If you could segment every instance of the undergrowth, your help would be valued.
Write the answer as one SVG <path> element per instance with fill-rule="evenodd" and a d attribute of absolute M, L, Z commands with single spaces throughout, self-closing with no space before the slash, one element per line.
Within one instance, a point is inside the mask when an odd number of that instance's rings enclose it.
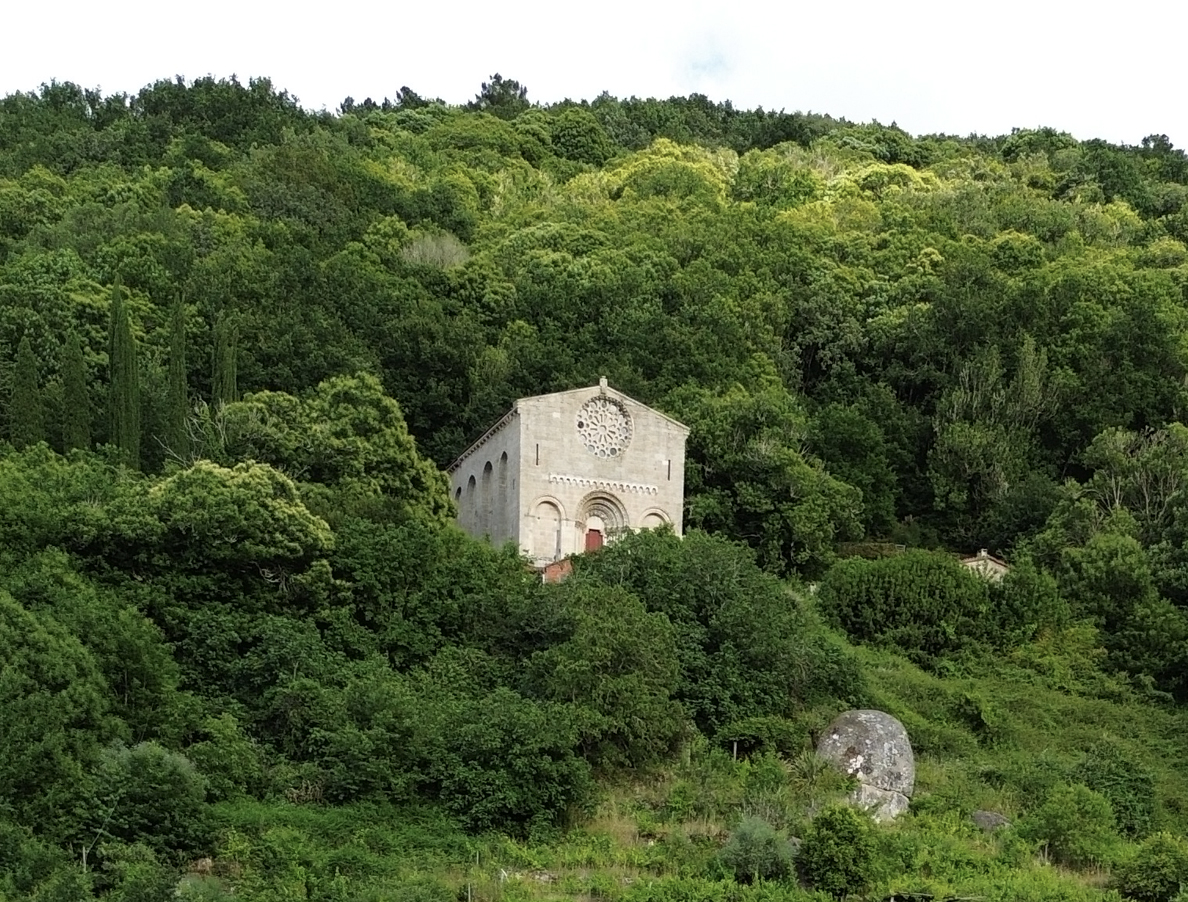
<path fill-rule="evenodd" d="M 915 746 L 918 778 L 910 812 L 891 825 L 876 828 L 861 897 L 875 899 L 906 892 L 1007 902 L 1121 899 L 1110 883 L 1114 866 L 1123 873 L 1146 836 L 1188 830 L 1188 783 L 1177 769 L 1176 748 L 1185 731 L 1183 715 L 1087 664 L 1083 643 L 1074 635 L 1040 637 L 1038 645 L 998 660 L 950 665 L 945 673 L 926 672 L 891 652 L 858 649 L 868 676 L 870 704 L 902 719 Z M 208 873 L 192 873 L 179 884 L 179 897 L 247 900 L 314 899 L 394 899 L 406 902 L 545 902 L 552 900 L 635 902 L 771 902 L 830 898 L 809 887 L 794 853 L 816 813 L 844 798 L 853 783 L 813 752 L 810 740 L 798 751 L 740 756 L 700 739 L 687 746 L 673 767 L 602 784 L 600 803 L 565 829 L 516 839 L 494 834 L 471 836 L 437 809 L 252 802 L 223 803 L 218 809 L 220 844 Z M 1091 803 L 1107 814 L 1089 858 L 1062 860 L 1061 837 L 1049 825 L 1065 816 L 1059 806 Z M 986 833 L 970 817 L 978 810 L 997 812 L 1009 825 Z M 1128 828 L 1109 811 L 1128 811 Z"/>

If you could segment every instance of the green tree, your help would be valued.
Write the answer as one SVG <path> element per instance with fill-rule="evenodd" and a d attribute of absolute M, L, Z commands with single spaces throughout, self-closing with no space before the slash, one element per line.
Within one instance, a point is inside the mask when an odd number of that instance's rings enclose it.
<path fill-rule="evenodd" d="M 231 316 L 225 313 L 218 315 L 214 329 L 214 351 L 212 379 L 212 401 L 216 405 L 233 403 L 238 400 L 238 329 Z"/>
<path fill-rule="evenodd" d="M 1033 493 L 1040 487 L 1029 479 L 1037 468 L 1036 430 L 1050 415 L 1057 401 L 1046 354 L 1029 335 L 1021 342 L 1015 374 L 1008 380 L 997 346 L 983 347 L 961 367 L 954 384 L 939 397 L 934 422 L 936 439 L 929 453 L 929 474 L 938 510 L 943 512 L 949 534 L 967 546 L 993 545 L 1004 537 L 993 529 L 1010 510 L 1016 512 L 1016 517 L 1005 516 L 1006 535 L 1018 532 L 1023 523 L 1010 522 L 1021 513 L 1034 520 L 1036 508 L 1043 508 Z"/>
<path fill-rule="evenodd" d="M 757 567 L 749 548 L 694 529 L 680 539 L 667 530 L 647 530 L 623 537 L 597 554 L 575 558 L 573 580 L 625 588 L 640 599 L 648 611 L 666 614 L 674 629 L 681 675 L 675 695 L 703 734 L 725 740 L 745 723 L 758 718 L 793 718 L 801 710 L 823 704 L 859 704 L 866 693 L 861 671 L 851 654 L 825 634 L 780 581 Z"/>
<path fill-rule="evenodd" d="M 848 559 L 835 564 L 818 586 L 818 607 L 855 641 L 881 644 L 898 649 L 922 663 L 934 663 L 936 658 L 974 647 L 983 641 L 998 642 L 1001 637 L 993 635 L 990 623 L 993 612 L 989 584 L 948 555 L 924 551 L 913 551 L 878 560 Z"/>
<path fill-rule="evenodd" d="M 74 449 L 89 449 L 91 440 L 91 408 L 86 375 L 86 365 L 81 342 L 77 333 L 71 329 L 65 348 L 62 362 L 63 418 L 63 450 L 67 452 Z"/>
<path fill-rule="evenodd" d="M 796 400 L 780 386 L 770 382 L 753 392 L 736 385 L 724 392 L 691 390 L 674 393 L 672 401 L 691 430 L 689 441 L 690 463 L 686 473 L 688 494 L 686 513 L 689 524 L 741 539 L 756 549 L 759 561 L 766 568 L 779 574 L 792 568 L 810 577 L 821 575 L 832 561 L 836 542 L 861 538 L 861 491 L 830 476 L 822 465 L 800 451 L 809 425 Z"/>
<path fill-rule="evenodd" d="M 108 689 L 90 653 L 52 617 L 30 613 L 6 591 L 0 590 L 0 658 L 6 662 L 0 673 L 0 802 L 21 822 L 35 825 L 38 832 L 59 840 L 77 832 L 76 810 L 83 804 L 89 781 L 88 772 L 100 746 L 118 736 L 119 724 L 108 717 Z"/>
<path fill-rule="evenodd" d="M 140 387 L 136 344 L 124 298 L 122 285 L 118 277 L 111 289 L 108 353 L 109 385 L 108 417 L 109 425 L 109 439 L 119 450 L 124 464 L 135 469 L 139 467 L 140 453 Z"/>
<path fill-rule="evenodd" d="M 569 638 L 533 655 L 527 666 L 535 692 L 545 698 L 579 706 L 589 716 L 582 730 L 581 748 L 586 759 L 603 770 L 659 764 L 674 751 L 684 732 L 685 719 L 681 706 L 672 697 L 678 686 L 679 666 L 672 625 L 663 613 L 649 613 L 636 597 L 620 588 L 584 586 L 572 583 L 545 589 L 536 604 L 558 620 Z"/>
<path fill-rule="evenodd" d="M 497 73 L 490 77 L 490 80 L 481 84 L 481 89 L 474 99 L 467 105 L 469 109 L 489 112 L 502 119 L 514 119 L 530 106 L 527 97 L 527 88 L 514 79 L 506 79 Z"/>
<path fill-rule="evenodd" d="M 1188 661 L 1188 614 L 1159 595 L 1148 554 L 1139 541 L 1127 532 L 1137 531 L 1137 525 L 1127 511 L 1121 510 L 1111 515 L 1083 546 L 1073 546 L 1063 549 L 1057 573 L 1062 594 L 1076 605 L 1076 612 L 1092 619 L 1101 630 L 1110 664 L 1118 670 L 1151 680 L 1157 688 L 1174 693 L 1184 692 L 1186 685 L 1185 665 Z"/>
<path fill-rule="evenodd" d="M 171 308 L 166 436 L 165 441 L 169 450 L 177 459 L 188 461 L 190 450 L 189 425 L 189 404 L 187 382 L 186 341 L 186 317 L 184 304 L 180 295 L 175 298 Z"/>
<path fill-rule="evenodd" d="M 614 153 L 614 147 L 602 126 L 590 112 L 578 107 L 571 107 L 560 113 L 551 123 L 551 133 L 552 145 L 557 154 L 569 160 L 601 167 Z"/>
<path fill-rule="evenodd" d="M 442 684 L 451 677 L 432 668 L 421 682 L 413 741 L 420 750 L 423 790 L 439 800 L 470 829 L 524 832 L 534 824 L 541 827 L 556 826 L 567 813 L 590 803 L 594 787 L 588 764 L 575 754 L 581 714 L 565 704 L 533 702 L 504 687 L 485 692 L 479 687 L 456 687 Z"/>
<path fill-rule="evenodd" d="M 141 502 L 156 517 L 161 529 L 160 550 L 170 552 L 169 566 L 205 571 L 224 579 L 238 573 L 260 574 L 283 591 L 288 580 L 333 548 L 333 536 L 327 524 L 306 509 L 293 482 L 269 465 L 249 462 L 227 469 L 208 461 L 200 461 L 153 485 Z"/>
<path fill-rule="evenodd" d="M 80 641 L 92 657 L 111 691 L 110 710 L 140 735 L 153 735 L 163 730 L 174 713 L 172 709 L 177 700 L 178 668 L 158 628 L 121 593 L 102 587 L 81 572 L 77 560 L 56 548 L 49 548 L 8 565 L 0 578 L 0 585 L 30 611 L 51 617 Z"/>
<path fill-rule="evenodd" d="M 37 361 L 27 334 L 18 346 L 9 412 L 10 420 L 10 439 L 14 447 L 21 449 L 45 440 L 44 415 Z"/>
<path fill-rule="evenodd" d="M 446 477 L 432 462 L 421 457 L 405 422 L 400 405 L 385 394 L 379 380 L 369 374 L 335 377 L 322 383 L 301 399 L 279 392 L 259 392 L 225 408 L 227 446 L 219 450 L 235 459 L 248 458 L 266 462 L 301 479 L 308 497 L 326 515 L 340 518 L 351 514 L 396 520 L 421 519 L 445 523 L 455 515 Z"/>
<path fill-rule="evenodd" d="M 1154 773 L 1127 746 L 1117 739 L 1103 739 L 1093 744 L 1072 774 L 1076 780 L 1104 796 L 1109 802 L 1120 832 L 1131 838 L 1142 837 L 1149 832 L 1155 811 L 1156 791 Z"/>

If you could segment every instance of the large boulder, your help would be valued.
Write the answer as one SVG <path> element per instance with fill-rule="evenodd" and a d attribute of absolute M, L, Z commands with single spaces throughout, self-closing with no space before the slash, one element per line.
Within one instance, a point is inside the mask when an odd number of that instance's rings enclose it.
<path fill-rule="evenodd" d="M 860 782 L 850 798 L 855 804 L 868 810 L 877 821 L 890 821 L 907 810 L 914 785 L 915 774 L 914 755 L 905 729 L 899 720 L 883 712 L 875 710 L 852 710 L 839 715 L 828 727 L 818 742 L 817 751 Z"/>

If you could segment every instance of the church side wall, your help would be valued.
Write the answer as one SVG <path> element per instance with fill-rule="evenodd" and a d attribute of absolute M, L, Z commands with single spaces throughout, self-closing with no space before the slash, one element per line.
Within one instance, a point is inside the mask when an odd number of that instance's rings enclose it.
<path fill-rule="evenodd" d="M 488 537 L 493 544 L 500 545 L 509 540 L 518 540 L 519 506 L 519 476 L 516 463 L 521 457 L 518 425 L 514 417 L 477 448 L 450 474 L 452 495 L 459 510 L 458 523 L 469 534 L 479 538 Z"/>

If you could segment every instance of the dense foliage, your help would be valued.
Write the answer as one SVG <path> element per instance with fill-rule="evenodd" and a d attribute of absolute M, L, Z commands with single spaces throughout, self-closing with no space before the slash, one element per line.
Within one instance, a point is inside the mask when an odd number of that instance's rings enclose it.
<path fill-rule="evenodd" d="M 1188 673 L 1188 259 L 1188 158 L 1160 135 L 1123 147 L 1040 129 L 960 139 L 796 113 L 744 111 L 700 97 L 532 104 L 519 82 L 494 75 L 463 108 L 409 90 L 314 115 L 266 81 L 163 81 L 122 97 L 57 83 L 0 99 L 0 697 L 0 899 L 444 899 L 532 895 L 519 877 L 549 860 L 572 870 L 562 894 L 630 901 L 761 899 L 929 887 L 1006 899 L 1093 898 L 1096 889 L 1034 865 L 1037 852 L 1071 869 L 1114 866 L 1117 890 L 1139 899 L 1170 899 L 1184 875 L 1188 798 L 1178 751 Z M 441 469 L 518 397 L 590 384 L 598 376 L 690 425 L 685 535 L 634 534 L 576 562 L 572 579 L 547 587 L 515 555 L 459 533 Z M 811 753 L 811 739 L 839 709 L 882 706 L 903 719 L 925 763 L 909 827 L 884 832 L 835 802 L 847 786 Z M 980 582 L 953 559 L 985 546 L 1014 565 L 1001 586 Z M 1002 838 L 977 837 L 963 817 L 991 802 L 1019 820 Z M 614 848 L 574 827 L 629 822 L 632 840 Z M 640 880 L 590 876 L 613 856 Z M 607 815 L 607 795 L 632 798 L 630 814 Z M 792 830 L 805 838 L 794 868 Z"/>

